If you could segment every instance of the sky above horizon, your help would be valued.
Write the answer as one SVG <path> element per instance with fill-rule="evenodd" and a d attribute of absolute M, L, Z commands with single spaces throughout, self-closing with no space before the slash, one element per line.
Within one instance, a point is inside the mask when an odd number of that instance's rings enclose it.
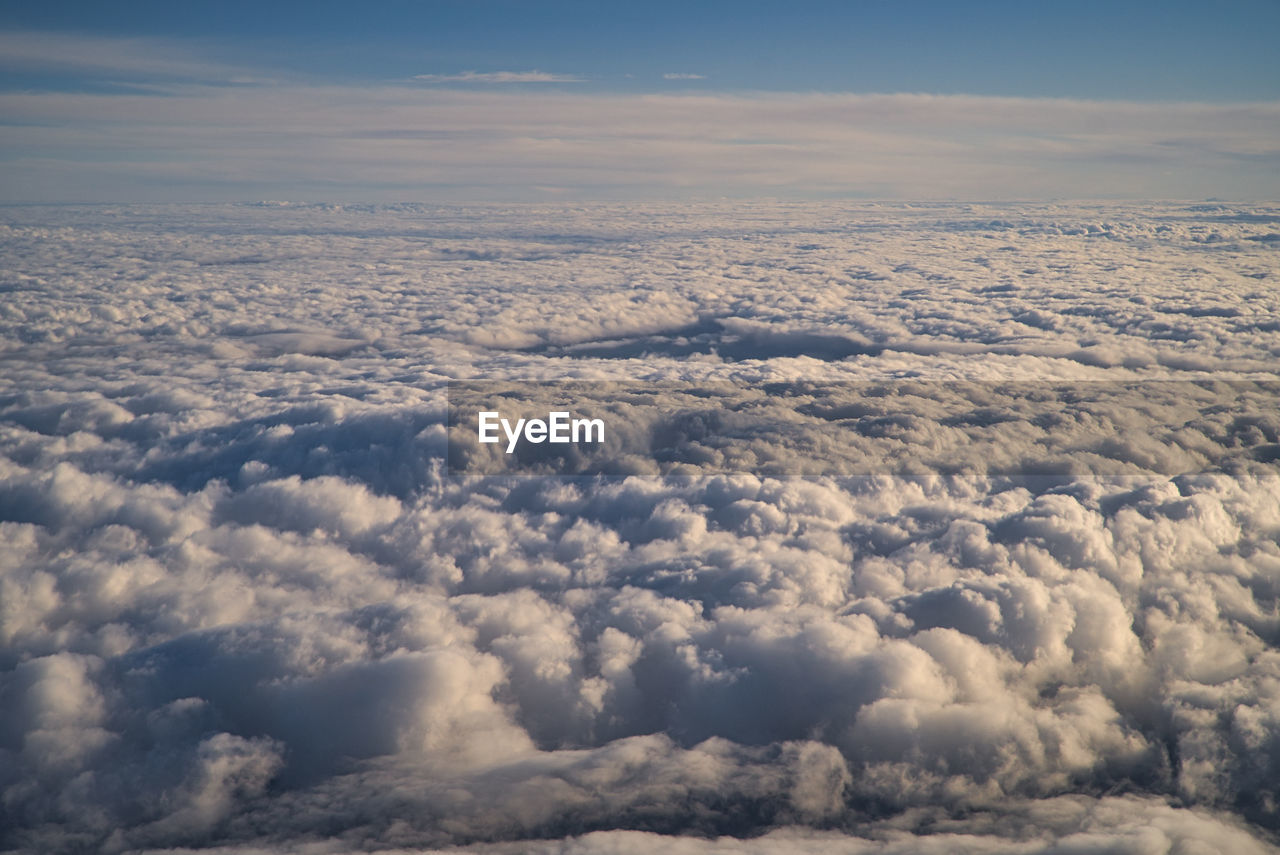
<path fill-rule="evenodd" d="M 1280 3 L 1240 0 L 1211 7 L 1193 3 L 1049 4 L 915 2 L 623 4 L 459 0 L 455 2 L 311 3 L 0 3 L 0 202 L 282 199 L 459 201 L 571 198 L 836 197 L 946 199 L 1087 197 L 1268 199 L 1280 196 L 1280 72 L 1272 41 L 1280 26 Z"/>

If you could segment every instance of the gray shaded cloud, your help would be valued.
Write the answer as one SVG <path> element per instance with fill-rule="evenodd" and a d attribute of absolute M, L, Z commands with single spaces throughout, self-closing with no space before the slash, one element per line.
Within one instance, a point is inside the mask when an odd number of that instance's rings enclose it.
<path fill-rule="evenodd" d="M 1176 475 L 1190 470 L 1238 466 L 1280 459 L 1280 423 L 1274 415 L 1280 404 L 1280 384 L 1260 382 L 1103 382 L 1096 379 L 1078 383 L 925 381 L 843 383 L 775 382 L 758 385 L 714 383 L 519 382 L 479 381 L 449 384 L 449 465 L 451 474 L 664 474 L 732 472 L 808 476 L 968 474 L 1043 479 L 1066 476 Z M 823 361 L 882 354 L 888 349 L 850 342 L 842 337 L 796 333 L 771 336 L 758 328 L 748 338 L 720 337 L 717 355 L 765 359 L 784 354 L 814 356 Z M 533 442 L 521 432 L 525 421 L 548 423 L 552 412 L 560 412 L 562 442 Z M 480 414 L 488 412 L 490 443 L 480 438 Z M 584 444 L 570 442 L 570 427 L 584 431 Z M 601 355 L 602 350 L 573 348 L 556 352 Z"/>

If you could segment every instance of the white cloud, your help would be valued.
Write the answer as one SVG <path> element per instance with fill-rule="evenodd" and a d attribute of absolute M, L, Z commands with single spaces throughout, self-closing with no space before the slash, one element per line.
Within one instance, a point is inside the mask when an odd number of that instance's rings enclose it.
<path fill-rule="evenodd" d="M 1280 308 L 1269 236 L 1280 214 L 1275 205 L 751 203 L 443 207 L 309 204 L 20 207 L 0 210 L 0 247 L 9 261 L 0 291 L 0 802 L 0 848 L 21 852 L 203 848 L 240 853 L 326 847 L 349 851 L 469 846 L 475 851 L 1022 852 L 1268 851 L 1280 818 L 1280 658 L 1276 654 L 1280 511 L 1280 421 L 1265 397 L 1224 380 L 1274 376 Z M 715 381 L 799 430 L 822 420 L 833 460 L 871 438 L 894 442 L 917 476 L 771 478 L 752 472 L 604 479 L 442 478 L 443 381 L 478 376 L 536 379 Z M 990 461 L 1085 437 L 1100 424 L 1110 439 L 1075 452 L 1128 467 L 1128 476 L 1021 479 L 930 472 L 949 439 L 997 430 L 1001 443 L 955 452 Z M 1145 394 L 1019 424 L 1017 387 L 1115 389 L 1140 380 Z M 832 400 L 762 393 L 766 383 L 885 381 L 913 382 L 911 397 Z M 988 397 L 966 420 L 944 418 L 966 387 Z M 799 446 L 762 435 L 752 452 L 785 460 Z M 1171 439 L 1148 435 L 1146 418 L 1175 423 Z"/>
<path fill-rule="evenodd" d="M 467 71 L 455 74 L 427 74 L 417 75 L 412 79 L 434 83 L 458 82 L 465 83 L 492 83 L 497 84 L 520 83 L 554 83 L 581 82 L 585 79 L 577 75 L 558 74 L 534 70 L 521 72 L 509 71 L 485 72 Z"/>
<path fill-rule="evenodd" d="M 663 74 L 663 78 L 667 80 L 699 80 L 706 79 L 705 75 L 690 73 L 680 73 L 671 72 Z"/>

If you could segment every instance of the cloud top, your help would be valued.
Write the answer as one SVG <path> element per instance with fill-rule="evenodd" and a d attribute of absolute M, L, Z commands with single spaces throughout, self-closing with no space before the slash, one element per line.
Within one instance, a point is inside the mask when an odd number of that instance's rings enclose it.
<path fill-rule="evenodd" d="M 58 206 L 0 208 L 0 248 L 10 263 L 0 290 L 0 849 L 19 853 L 344 850 L 803 852 L 1270 852 L 1280 823 L 1280 546 L 1280 420 L 1273 405 L 1249 406 L 1249 383 L 1275 378 L 1280 296 L 1272 287 L 1276 205 L 763 203 L 483 206 L 269 204 Z M 672 478 L 651 474 L 623 448 L 612 477 L 447 477 L 447 381 L 495 376 L 526 395 L 550 379 L 733 387 L 721 414 L 829 422 L 915 469 L 785 478 L 719 465 L 711 450 L 780 462 L 809 451 L 808 436 L 746 429 L 718 449 L 714 419 L 681 423 L 705 453 Z M 1078 457 L 1128 463 L 1122 474 L 1056 470 L 1032 480 L 950 463 L 1052 452 L 1050 438 Z M 651 437 L 635 393 L 617 384 L 607 403 L 632 409 L 637 435 Z M 814 395 L 857 382 L 866 395 Z"/>

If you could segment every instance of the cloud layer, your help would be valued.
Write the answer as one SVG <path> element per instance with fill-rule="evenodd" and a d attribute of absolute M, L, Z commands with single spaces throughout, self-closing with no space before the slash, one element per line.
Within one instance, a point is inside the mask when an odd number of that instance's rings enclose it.
<path fill-rule="evenodd" d="M 599 478 L 448 478 L 443 471 L 447 380 L 483 377 L 784 385 L 912 380 L 921 391 L 883 428 L 926 463 L 937 412 L 955 383 L 1137 383 L 1212 390 L 1224 381 L 1273 380 L 1279 344 L 1274 207 L 1145 205 L 339 206 L 283 204 L 8 208 L 0 242 L 11 264 L 0 290 L 0 811 L 0 848 L 19 851 L 423 851 L 459 845 L 481 852 L 1080 852 L 1275 851 L 1280 772 L 1280 472 L 1280 420 L 1222 397 L 1182 425 L 1183 458 L 1132 428 L 1133 405 L 1087 416 L 1112 419 L 1117 476 L 1066 473 L 1032 482 L 974 471 L 776 479 L 749 471 Z"/>
<path fill-rule="evenodd" d="M 0 95 L 6 125 L 0 181 L 7 201 L 85 201 L 279 198 L 340 199 L 537 200 L 555 194 L 586 198 L 738 197 L 952 199 L 1277 197 L 1280 193 L 1280 106 L 1273 102 L 1236 104 L 1158 103 L 913 94 L 734 93 L 650 94 L 603 92 L 578 75 L 528 70 L 421 74 L 415 82 L 333 83 L 203 61 L 186 45 L 29 33 L 0 33 L 0 61 L 27 73 L 90 73 L 92 83 L 74 91 L 9 90 Z M 485 84 L 572 83 L 583 87 L 525 86 L 496 91 Z M 665 78 L 685 80 L 697 75 L 674 71 Z"/>

